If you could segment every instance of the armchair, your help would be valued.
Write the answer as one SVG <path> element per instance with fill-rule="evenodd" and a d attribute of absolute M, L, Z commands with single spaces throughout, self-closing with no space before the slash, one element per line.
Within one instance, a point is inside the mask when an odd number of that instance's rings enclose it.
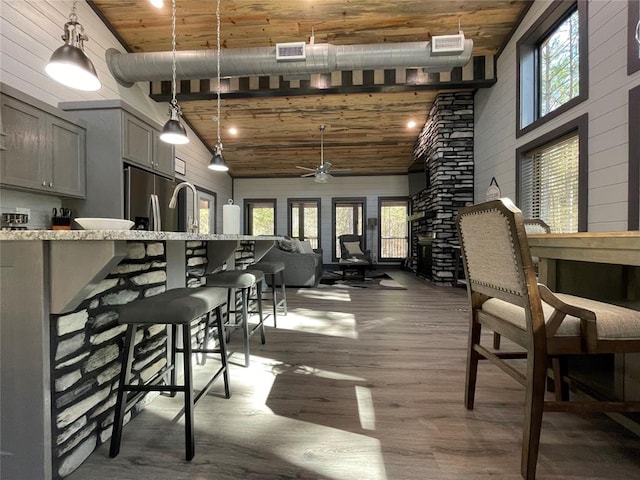
<path fill-rule="evenodd" d="M 344 234 L 339 236 L 339 241 L 341 253 L 341 259 L 356 258 L 363 260 L 371 264 L 372 262 L 370 250 L 365 250 L 363 246 L 362 238 L 360 235 L 350 234 Z"/>

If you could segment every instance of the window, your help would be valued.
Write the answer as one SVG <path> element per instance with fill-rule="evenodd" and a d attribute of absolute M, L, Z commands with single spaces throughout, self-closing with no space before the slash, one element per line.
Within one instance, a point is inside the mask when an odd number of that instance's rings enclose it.
<path fill-rule="evenodd" d="M 640 0 L 628 0 L 627 13 L 628 18 L 627 35 L 627 72 L 629 75 L 639 70 L 640 70 L 640 45 L 636 37 L 637 33 L 638 23 L 640 20 Z"/>
<path fill-rule="evenodd" d="M 585 231 L 587 226 L 587 135 L 587 114 L 522 147 L 517 150 L 517 194 L 518 204 L 525 218 L 541 218 L 551 227 L 551 231 L 555 233 Z"/>
<path fill-rule="evenodd" d="M 378 257 L 380 261 L 398 260 L 408 257 L 408 224 L 407 220 L 408 212 L 408 200 L 404 198 L 400 199 L 396 198 L 381 198 L 379 201 L 379 231 L 378 242 L 379 248 Z"/>
<path fill-rule="evenodd" d="M 365 198 L 349 198 L 347 199 L 332 199 L 333 221 L 333 243 L 332 247 L 333 255 L 333 260 L 336 262 L 341 255 L 338 237 L 344 234 L 353 234 L 364 235 L 363 227 L 365 215 Z M 363 247 L 366 248 L 366 239 L 363 237 Z"/>
<path fill-rule="evenodd" d="M 276 229 L 276 199 L 251 199 L 244 202 L 245 207 L 246 231 L 248 235 L 275 235 Z"/>
<path fill-rule="evenodd" d="M 289 234 L 291 237 L 310 241 L 312 248 L 316 249 L 321 247 L 319 246 L 320 232 L 320 199 L 288 199 L 289 223 Z"/>
<path fill-rule="evenodd" d="M 554 2 L 517 43 L 518 72 L 517 89 L 517 111 L 518 123 L 516 135 L 520 136 L 562 113 L 588 98 L 587 2 L 583 0 Z"/>
<path fill-rule="evenodd" d="M 216 199 L 214 194 L 198 190 L 198 204 L 199 212 L 198 217 L 199 233 L 204 234 L 208 234 L 215 233 L 215 219 Z"/>

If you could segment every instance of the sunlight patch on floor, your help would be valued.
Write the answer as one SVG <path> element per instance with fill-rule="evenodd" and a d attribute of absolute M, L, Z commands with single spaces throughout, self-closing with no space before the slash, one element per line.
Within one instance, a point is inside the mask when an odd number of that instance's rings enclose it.
<path fill-rule="evenodd" d="M 278 328 L 282 328 L 310 333 L 354 339 L 358 338 L 355 315 L 350 313 L 299 308 L 294 310 L 289 310 L 287 316 L 278 316 Z"/>
<path fill-rule="evenodd" d="M 372 394 L 370 389 L 362 386 L 356 385 L 355 390 L 357 400 L 360 423 L 362 428 L 366 430 L 375 430 L 375 410 L 373 404 Z"/>
<path fill-rule="evenodd" d="M 370 480 L 387 480 L 386 470 L 379 440 L 367 436 L 316 424 L 302 422 L 281 417 L 278 423 L 278 431 L 296 432 L 292 439 L 281 438 L 285 442 L 279 441 L 271 442 L 274 446 L 273 452 L 287 462 L 297 465 L 308 471 L 313 472 L 320 478 L 339 480 L 365 479 Z M 303 447 L 299 441 L 300 437 L 305 439 Z"/>
<path fill-rule="evenodd" d="M 351 298 L 348 291 L 340 291 L 336 289 L 329 289 L 325 290 L 319 289 L 299 289 L 296 293 L 302 297 L 312 299 L 333 301 L 350 302 Z"/>

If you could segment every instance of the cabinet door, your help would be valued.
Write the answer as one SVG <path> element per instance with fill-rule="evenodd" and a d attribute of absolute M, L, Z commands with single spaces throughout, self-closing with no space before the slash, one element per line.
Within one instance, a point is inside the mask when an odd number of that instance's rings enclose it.
<path fill-rule="evenodd" d="M 123 111 L 123 157 L 124 159 L 148 168 L 153 168 L 153 128 L 147 124 L 127 113 Z"/>
<path fill-rule="evenodd" d="M 45 113 L 20 101 L 3 95 L 1 99 L 2 129 L 2 149 L 0 153 L 0 180 L 3 184 L 39 190 L 49 190 L 50 174 L 50 163 L 43 148 L 45 131 L 43 117 Z"/>
<path fill-rule="evenodd" d="M 65 195 L 84 198 L 86 194 L 86 157 L 85 153 L 86 139 L 85 129 L 61 119 L 51 117 L 49 123 L 49 131 L 52 136 L 52 189 L 57 193 Z"/>
<path fill-rule="evenodd" d="M 153 136 L 154 140 L 153 144 L 154 146 L 154 168 L 159 172 L 174 178 L 174 146 L 159 139 L 161 133 L 155 130 Z"/>

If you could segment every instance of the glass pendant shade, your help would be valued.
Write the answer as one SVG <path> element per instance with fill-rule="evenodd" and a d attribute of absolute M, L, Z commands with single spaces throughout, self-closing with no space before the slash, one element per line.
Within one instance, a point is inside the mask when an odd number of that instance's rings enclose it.
<path fill-rule="evenodd" d="M 189 142 L 185 127 L 182 124 L 179 119 L 179 115 L 176 109 L 172 107 L 171 110 L 171 118 L 165 124 L 161 133 L 160 138 L 164 142 L 172 144 L 185 144 Z"/>
<path fill-rule="evenodd" d="M 313 180 L 317 183 L 327 183 L 329 179 L 329 175 L 328 174 L 324 172 L 321 172 L 317 174 L 316 173 L 315 180 Z"/>
<path fill-rule="evenodd" d="M 208 168 L 212 170 L 217 171 L 225 172 L 229 170 L 229 168 L 226 164 L 222 155 L 222 149 L 220 144 L 216 147 L 216 151 L 214 155 L 211 159 L 209 163 Z"/>
<path fill-rule="evenodd" d="M 63 40 L 65 40 L 65 44 L 54 51 L 45 69 L 46 73 L 52 78 L 63 85 L 76 89 L 87 91 L 98 91 L 101 87 L 101 83 L 97 76 L 95 68 L 91 61 L 86 55 L 83 50 L 83 41 L 87 39 L 83 32 L 82 26 L 77 23 L 75 13 L 70 16 L 71 21 L 65 24 Z"/>

